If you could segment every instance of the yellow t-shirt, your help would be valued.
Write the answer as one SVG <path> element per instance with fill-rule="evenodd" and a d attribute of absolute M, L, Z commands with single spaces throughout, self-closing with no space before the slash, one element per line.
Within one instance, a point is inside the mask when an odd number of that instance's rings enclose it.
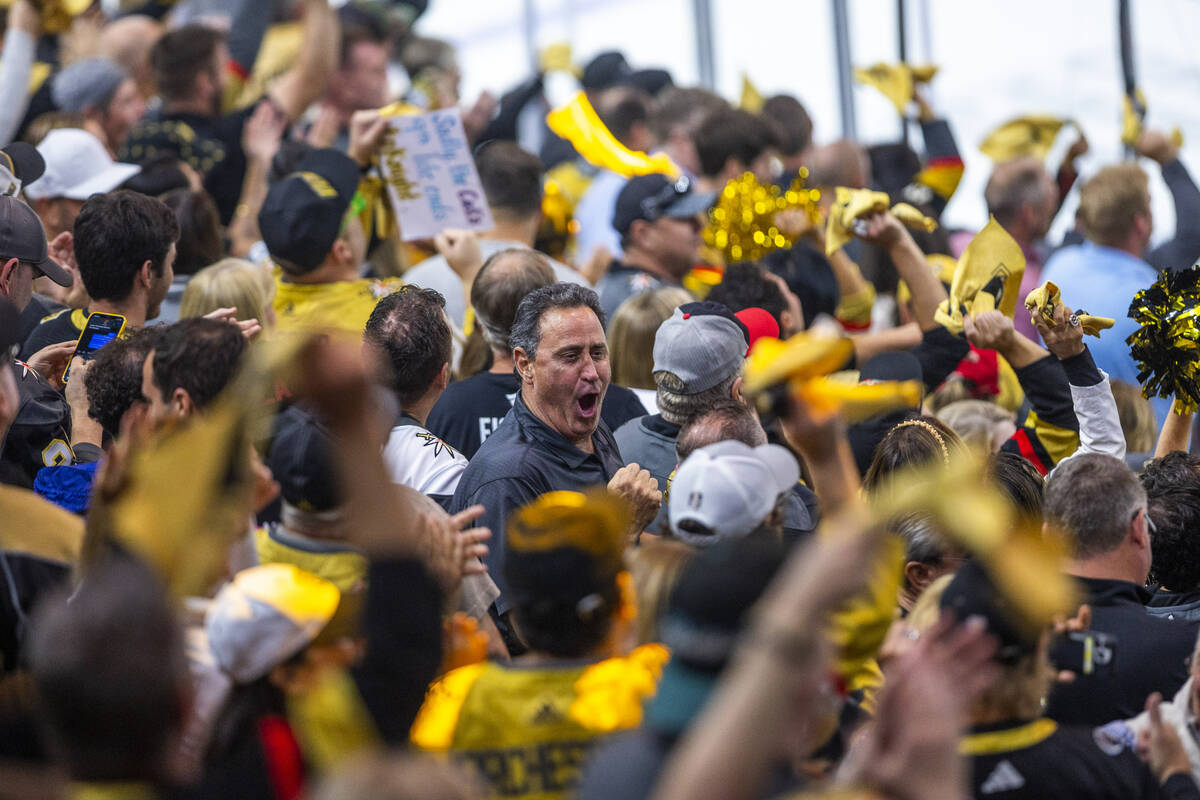
<path fill-rule="evenodd" d="M 629 655 L 590 664 L 542 665 L 522 668 L 491 663 L 474 664 L 451 671 L 432 685 L 411 732 L 412 743 L 426 750 L 449 751 L 473 764 L 490 784 L 495 796 L 528 800 L 555 800 L 568 796 L 578 781 L 584 761 L 600 736 L 641 724 L 643 703 L 654 694 L 668 653 L 661 645 L 651 644 L 637 648 Z"/>
<path fill-rule="evenodd" d="M 342 594 L 361 589 L 365 585 L 368 568 L 367 558 L 348 548 L 338 548 L 331 543 L 328 547 L 321 548 L 314 546 L 306 548 L 288 543 L 272 535 L 268 528 L 257 528 L 254 533 L 254 549 L 259 564 L 276 563 L 292 564 L 334 584 Z"/>
<path fill-rule="evenodd" d="M 277 330 L 285 332 L 319 329 L 335 329 L 361 335 L 368 319 L 378 300 L 404 286 L 400 278 L 371 279 L 315 284 L 300 284 L 287 282 L 277 273 L 276 278 L 276 291 L 273 305 L 277 320 Z"/>

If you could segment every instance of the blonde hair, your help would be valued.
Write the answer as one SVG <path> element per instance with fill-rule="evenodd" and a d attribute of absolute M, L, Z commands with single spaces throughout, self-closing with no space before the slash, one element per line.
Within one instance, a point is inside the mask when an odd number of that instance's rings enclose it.
<path fill-rule="evenodd" d="M 1144 396 L 1140 388 L 1122 380 L 1112 380 L 1111 390 L 1116 403 L 1121 427 L 1125 438 L 1127 453 L 1149 453 L 1154 451 L 1158 432 L 1158 426 L 1153 406 Z"/>
<path fill-rule="evenodd" d="M 1135 223 L 1135 217 L 1149 215 L 1148 193 L 1148 178 L 1143 169 L 1135 164 L 1129 163 L 1110 166 L 1101 170 L 1084 185 L 1080 193 L 1079 216 L 1087 237 L 1097 244 L 1113 247 L 1121 247 Z"/>
<path fill-rule="evenodd" d="M 974 399 L 964 399 L 949 404 L 937 411 L 935 416 L 957 433 L 965 445 L 978 452 L 987 454 L 998 451 L 1004 440 L 997 435 L 997 425 L 1006 422 L 1015 424 L 1015 418 L 1013 413 L 991 402 Z"/>
<path fill-rule="evenodd" d="M 639 293 L 627 299 L 618 307 L 609 321 L 607 335 L 610 348 L 612 383 L 628 388 L 651 389 L 658 388 L 653 376 L 653 349 L 656 332 L 663 322 L 671 317 L 677 307 L 694 299 L 684 288 L 666 286 Z"/>
<path fill-rule="evenodd" d="M 668 540 L 643 541 L 642 545 L 630 551 L 628 557 L 637 605 L 636 635 L 638 645 L 659 641 L 659 623 L 666 610 L 669 597 L 684 569 L 694 554 L 694 549 L 680 542 Z"/>
<path fill-rule="evenodd" d="M 235 319 L 242 320 L 257 319 L 265 328 L 275 289 L 271 276 L 264 270 L 249 261 L 237 258 L 226 258 L 200 270 L 190 278 L 181 298 L 180 319 L 203 316 L 220 308 L 236 307 Z"/>

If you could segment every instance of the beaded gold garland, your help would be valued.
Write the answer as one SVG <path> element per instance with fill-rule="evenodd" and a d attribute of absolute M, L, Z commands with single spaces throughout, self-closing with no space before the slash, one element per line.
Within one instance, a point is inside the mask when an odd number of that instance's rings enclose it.
<path fill-rule="evenodd" d="M 763 185 L 749 172 L 726 183 L 709 215 L 709 223 L 702 234 L 707 245 L 723 253 L 727 263 L 748 260 L 758 260 L 775 249 L 792 246 L 793 241 L 775 225 L 775 216 L 777 212 L 789 209 L 805 210 L 814 226 L 820 219 L 818 204 L 821 195 L 818 190 L 804 187 L 809 170 L 801 168 L 797 177 L 785 191 L 774 185 Z"/>

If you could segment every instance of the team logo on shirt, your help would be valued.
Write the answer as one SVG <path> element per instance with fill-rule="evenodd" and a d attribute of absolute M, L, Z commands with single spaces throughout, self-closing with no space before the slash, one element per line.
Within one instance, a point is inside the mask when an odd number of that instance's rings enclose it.
<path fill-rule="evenodd" d="M 1015 790 L 1025 786 L 1025 779 L 1008 759 L 1002 761 L 996 766 L 980 788 L 980 793 L 985 795 Z"/>
<path fill-rule="evenodd" d="M 440 439 L 429 432 L 416 433 L 416 438 L 423 440 L 425 442 L 424 447 L 428 447 L 432 446 L 434 449 L 434 458 L 438 457 L 444 452 L 449 453 L 452 458 L 456 452 L 448 445 Z"/>

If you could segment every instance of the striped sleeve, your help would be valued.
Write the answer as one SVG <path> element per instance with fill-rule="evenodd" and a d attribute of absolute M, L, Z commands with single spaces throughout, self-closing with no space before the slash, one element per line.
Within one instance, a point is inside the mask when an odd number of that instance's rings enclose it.
<path fill-rule="evenodd" d="M 1031 407 L 1023 424 L 1004 445 L 1002 450 L 1019 454 L 1031 462 L 1045 476 L 1060 461 L 1074 453 L 1079 448 L 1079 425 L 1074 412 L 1071 391 L 1066 374 L 1057 358 L 1048 354 L 1043 358 L 1015 371 Z"/>

